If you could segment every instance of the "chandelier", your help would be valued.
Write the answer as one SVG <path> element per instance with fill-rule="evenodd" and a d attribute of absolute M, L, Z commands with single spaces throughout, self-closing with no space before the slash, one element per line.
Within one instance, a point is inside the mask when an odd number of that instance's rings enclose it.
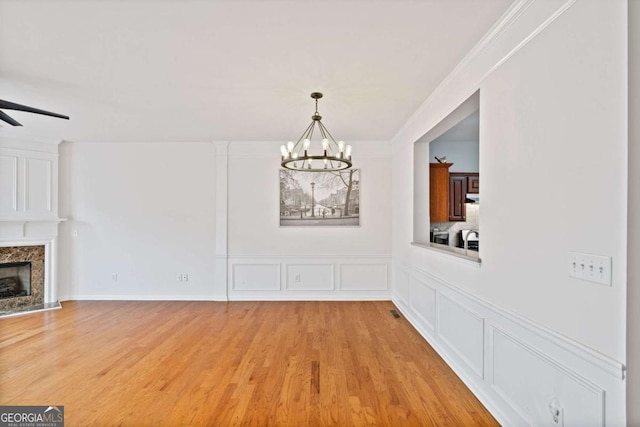
<path fill-rule="evenodd" d="M 322 117 L 318 112 L 318 99 L 322 98 L 323 94 L 318 92 L 314 92 L 310 95 L 315 101 L 315 112 L 312 116 L 312 121 L 295 144 L 293 141 L 289 141 L 286 146 L 281 144 L 281 166 L 287 169 L 298 171 L 320 172 L 325 171 L 337 171 L 346 169 L 352 167 L 351 156 L 352 145 L 345 146 L 343 141 L 336 142 L 325 126 L 321 123 Z M 321 138 L 322 155 L 312 155 L 310 150 L 312 139 L 317 126 L 316 136 Z"/>

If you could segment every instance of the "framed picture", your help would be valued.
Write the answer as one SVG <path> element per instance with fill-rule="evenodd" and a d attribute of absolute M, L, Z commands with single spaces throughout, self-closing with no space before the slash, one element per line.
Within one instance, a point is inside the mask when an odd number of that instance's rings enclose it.
<path fill-rule="evenodd" d="M 359 226 L 360 222 L 360 169 L 351 169 L 334 172 L 303 172 L 280 169 L 280 226 Z"/>

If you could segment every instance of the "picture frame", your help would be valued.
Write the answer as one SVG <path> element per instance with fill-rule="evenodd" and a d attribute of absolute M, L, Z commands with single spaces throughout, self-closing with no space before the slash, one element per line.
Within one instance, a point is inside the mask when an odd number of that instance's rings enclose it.
<path fill-rule="evenodd" d="M 297 226 L 341 226 L 360 226 L 360 169 L 349 169 L 340 171 L 314 172 L 297 171 L 280 169 L 280 226 L 284 227 Z"/>

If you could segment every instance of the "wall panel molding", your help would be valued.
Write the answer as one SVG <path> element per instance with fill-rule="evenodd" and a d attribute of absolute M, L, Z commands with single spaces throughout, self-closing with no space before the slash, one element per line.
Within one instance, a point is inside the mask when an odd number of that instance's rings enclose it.
<path fill-rule="evenodd" d="M 2 214 L 15 214 L 18 209 L 18 156 L 12 155 L 0 155 L 0 209 L 2 210 Z"/>
<path fill-rule="evenodd" d="M 284 289 L 296 291 L 333 291 L 335 288 L 335 264 L 285 264 L 285 285 Z"/>
<path fill-rule="evenodd" d="M 391 257 L 375 255 L 351 255 L 347 256 L 325 255 L 308 255 L 274 256 L 263 255 L 253 256 L 238 256 L 230 255 L 228 259 L 228 268 L 232 273 L 228 283 L 229 300 L 389 300 L 391 296 L 390 291 L 390 267 Z M 248 285 L 248 279 L 238 273 L 260 266 L 271 266 L 271 270 L 263 271 L 270 277 L 263 279 L 270 284 L 257 283 L 257 275 L 254 286 Z M 281 273 L 276 277 L 275 268 Z M 245 284 L 240 283 L 244 280 Z"/>
<path fill-rule="evenodd" d="M 549 402 L 555 398 L 560 402 L 564 425 L 580 425 L 599 426 L 624 424 L 625 392 L 624 365 L 570 339 L 468 293 L 415 265 L 394 260 L 393 267 L 394 286 L 392 300 L 409 321 L 443 358 L 502 425 L 562 425 L 553 423 L 549 409 Z"/>
<path fill-rule="evenodd" d="M 455 300 L 439 293 L 436 300 L 437 324 L 437 334 L 445 344 L 449 346 L 480 378 L 484 378 L 484 318 L 470 310 L 462 304 Z"/>
<path fill-rule="evenodd" d="M 212 159 L 215 164 L 215 253 L 215 276 L 213 286 L 213 292 L 217 300 L 228 300 L 228 293 L 227 289 L 228 277 L 227 263 L 228 249 L 228 155 L 229 143 L 225 141 L 212 142 L 215 148 L 215 157 Z"/>
<path fill-rule="evenodd" d="M 401 271 L 396 274 L 397 277 L 407 276 L 408 286 L 408 294 L 405 301 L 418 316 L 422 319 L 430 330 L 435 332 L 436 328 L 437 315 L 436 310 L 437 292 L 435 288 L 431 286 L 424 280 L 418 277 L 412 277 L 405 271 Z"/>
<path fill-rule="evenodd" d="M 554 396 L 562 406 L 565 413 L 571 414 L 571 425 L 605 426 L 604 409 L 604 399 L 605 393 L 602 389 L 568 367 L 564 366 L 540 351 L 528 345 L 520 339 L 492 324 L 490 328 L 490 346 L 492 354 L 492 373 L 489 379 L 492 389 L 524 418 L 535 420 L 535 424 L 542 425 L 548 422 L 548 415 L 530 410 L 535 407 L 529 402 L 538 402 L 541 407 L 548 402 L 548 396 Z"/>
<path fill-rule="evenodd" d="M 10 145 L 6 146 L 0 137 L 0 175 L 3 179 L 0 185 L 0 221 L 53 221 L 58 220 L 58 152 L 34 151 L 14 148 Z M 57 144 L 51 147 L 57 149 Z"/>
<path fill-rule="evenodd" d="M 25 188 L 24 197 L 24 206 L 26 212 L 47 213 L 51 212 L 53 203 L 52 196 L 53 193 L 52 184 L 53 179 L 52 174 L 52 161 L 47 159 L 41 159 L 25 158 L 24 177 Z"/>
<path fill-rule="evenodd" d="M 230 291 L 277 291 L 281 289 L 281 269 L 279 263 L 244 263 L 231 265 L 231 287 Z"/>
<path fill-rule="evenodd" d="M 353 291 L 366 290 L 385 291 L 389 290 L 388 269 L 387 263 L 374 262 L 364 263 L 340 263 L 339 281 L 341 290 Z"/>

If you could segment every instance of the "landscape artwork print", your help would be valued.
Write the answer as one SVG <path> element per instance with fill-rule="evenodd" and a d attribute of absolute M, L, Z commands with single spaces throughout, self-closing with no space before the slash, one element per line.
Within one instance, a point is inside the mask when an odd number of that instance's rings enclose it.
<path fill-rule="evenodd" d="M 360 182 L 360 169 L 354 169 L 332 172 L 303 172 L 280 169 L 280 226 L 359 226 L 360 216 L 360 200 L 359 196 Z"/>

